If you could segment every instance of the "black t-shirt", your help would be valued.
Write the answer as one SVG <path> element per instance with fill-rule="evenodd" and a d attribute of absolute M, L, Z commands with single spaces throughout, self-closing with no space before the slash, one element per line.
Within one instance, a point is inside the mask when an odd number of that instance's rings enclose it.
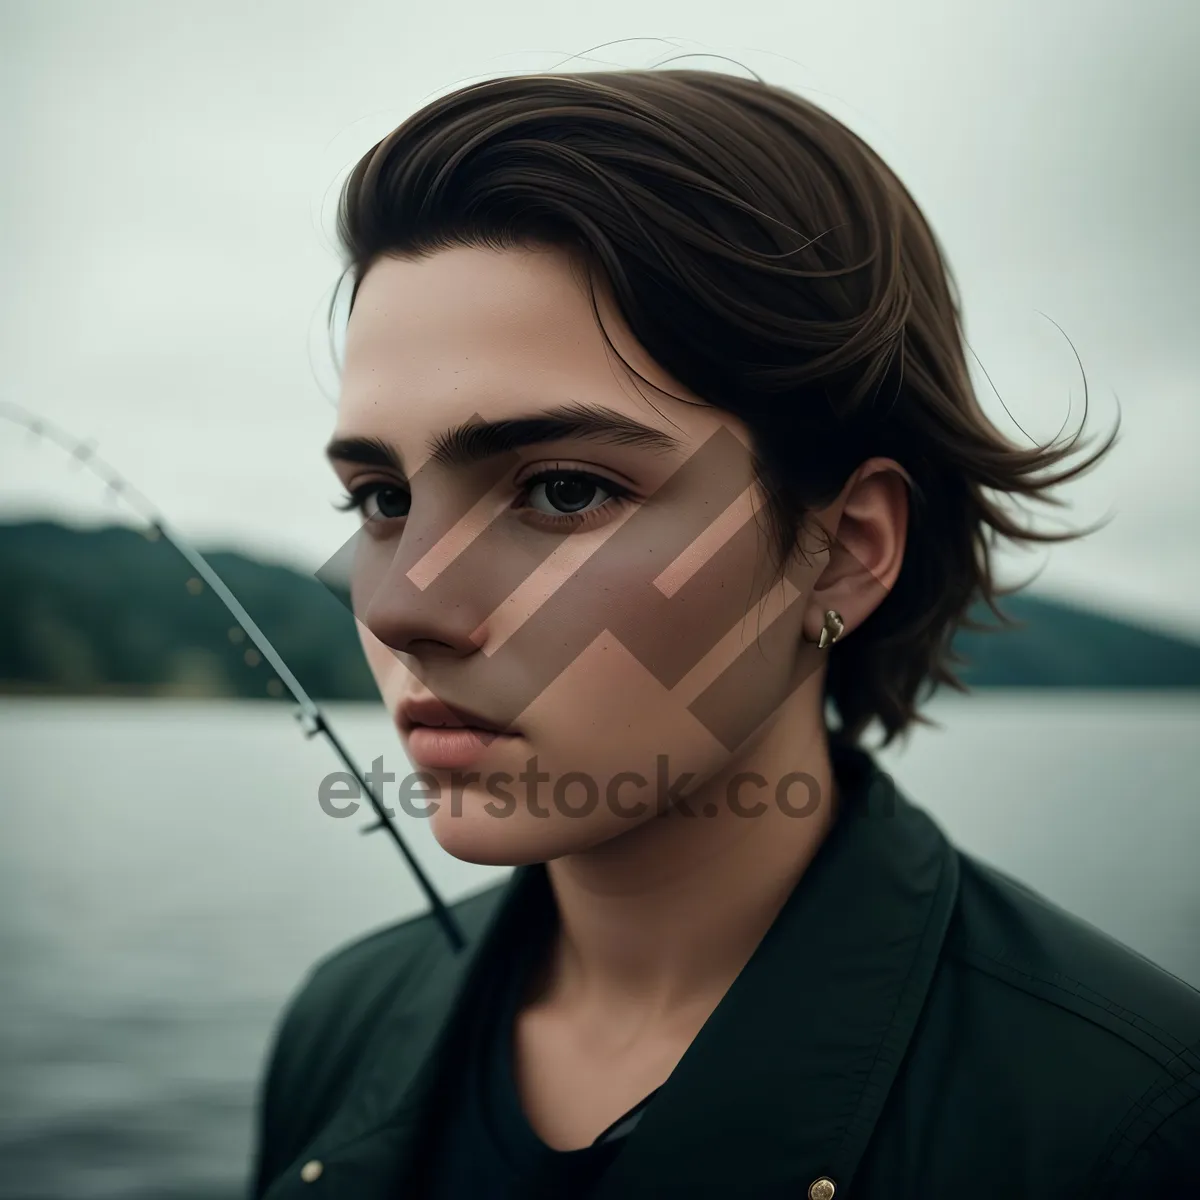
<path fill-rule="evenodd" d="M 563 1152 L 547 1146 L 529 1124 L 520 1103 L 513 1068 L 513 1028 L 520 1000 L 538 946 L 513 963 L 478 1010 L 483 1014 L 474 1027 L 463 1070 L 449 1094 L 427 1147 L 416 1192 L 423 1200 L 532 1200 L 543 1197 L 584 1199 L 617 1154 L 658 1088 L 615 1121 L 588 1146 Z"/>

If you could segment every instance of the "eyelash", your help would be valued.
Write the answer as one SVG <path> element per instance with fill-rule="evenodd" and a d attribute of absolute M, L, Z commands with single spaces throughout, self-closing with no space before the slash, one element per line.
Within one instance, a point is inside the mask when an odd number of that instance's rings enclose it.
<path fill-rule="evenodd" d="M 632 498 L 633 494 L 630 490 L 600 475 L 572 468 L 550 467 L 530 476 L 521 484 L 521 496 L 526 496 L 537 485 L 554 480 L 585 480 L 609 493 L 608 498 L 597 507 L 580 513 L 554 515 L 536 510 L 532 511 L 539 524 L 562 531 L 569 531 L 589 526 L 612 506 L 621 506 Z M 335 507 L 340 511 L 356 510 L 367 520 L 362 510 L 372 495 L 384 490 L 405 491 L 397 485 L 384 481 L 371 481 L 349 491 Z M 377 518 L 379 522 L 404 519 L 403 518 Z"/>

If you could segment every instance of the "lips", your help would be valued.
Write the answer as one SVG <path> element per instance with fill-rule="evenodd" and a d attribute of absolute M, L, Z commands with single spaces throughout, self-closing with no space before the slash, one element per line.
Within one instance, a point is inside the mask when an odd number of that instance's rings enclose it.
<path fill-rule="evenodd" d="M 521 737 L 518 731 L 502 727 L 499 722 L 463 707 L 449 704 L 431 696 L 406 700 L 399 708 L 396 715 L 397 726 L 405 737 L 409 756 L 416 765 L 427 770 L 450 770 L 471 768 L 490 753 L 494 743 L 501 747 L 519 744 Z"/>
<path fill-rule="evenodd" d="M 499 722 L 464 707 L 450 704 L 432 696 L 405 700 L 397 711 L 397 721 L 404 733 L 411 733 L 414 728 L 424 727 L 476 730 L 493 735 L 516 732 Z"/>

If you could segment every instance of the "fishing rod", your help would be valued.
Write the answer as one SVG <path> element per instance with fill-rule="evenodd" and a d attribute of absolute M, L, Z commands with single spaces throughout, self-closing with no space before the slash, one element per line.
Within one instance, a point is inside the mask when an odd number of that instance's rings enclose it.
<path fill-rule="evenodd" d="M 264 658 L 268 661 L 298 706 L 295 716 L 306 738 L 322 734 L 370 801 L 376 820 L 361 830 L 365 834 L 386 830 L 398 848 L 428 900 L 432 912 L 456 953 L 466 946 L 461 929 L 372 788 L 335 733 L 319 706 L 312 700 L 271 643 L 204 556 L 164 519 L 160 511 L 122 475 L 95 454 L 95 443 L 77 439 L 53 423 L 9 402 L 0 401 L 0 416 L 64 450 L 106 484 L 108 496 L 122 501 L 149 525 L 145 535 L 152 541 L 165 538 L 214 592 Z"/>

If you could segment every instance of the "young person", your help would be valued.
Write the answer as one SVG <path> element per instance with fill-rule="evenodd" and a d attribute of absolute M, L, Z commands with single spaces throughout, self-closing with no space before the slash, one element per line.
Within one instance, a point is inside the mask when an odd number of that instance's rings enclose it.
<path fill-rule="evenodd" d="M 1024 527 L 1007 501 L 1036 499 L 1093 464 L 1112 444 L 1067 467 L 1075 443 L 1022 449 L 988 423 L 968 382 L 956 293 L 936 240 L 907 190 L 857 135 L 807 101 L 766 83 L 694 70 L 501 78 L 461 89 L 416 113 L 358 162 L 343 193 L 339 227 L 354 281 L 332 462 L 362 520 L 353 540 L 352 599 L 368 660 L 422 786 L 438 843 L 464 861 L 515 866 L 508 880 L 453 906 L 469 944 L 457 955 L 428 914 L 383 930 L 324 959 L 288 1007 L 265 1076 L 254 1197 L 428 1198 L 939 1198 L 1200 1195 L 1200 994 L 951 844 L 859 745 L 872 726 L 889 741 L 923 720 L 918 705 L 939 684 L 959 687 L 948 642 L 975 599 L 994 601 L 993 539 L 1053 540 Z"/>

